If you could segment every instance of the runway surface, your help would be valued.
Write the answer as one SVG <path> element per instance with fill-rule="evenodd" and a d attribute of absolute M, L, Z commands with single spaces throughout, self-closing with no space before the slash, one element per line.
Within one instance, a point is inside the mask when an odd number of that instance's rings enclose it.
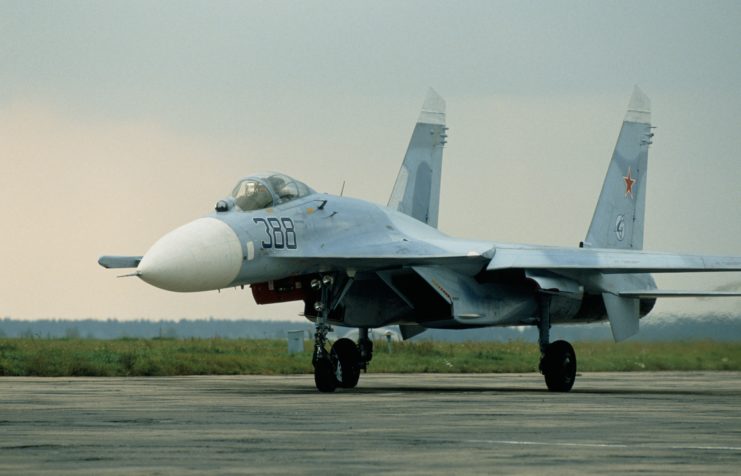
<path fill-rule="evenodd" d="M 741 372 L 681 373 L 588 373 L 580 376 L 571 394 L 547 393 L 540 374 L 446 375 L 363 375 L 358 389 L 322 395 L 315 391 L 312 376 L 222 376 L 149 378 L 0 378 L 0 474 L 199 474 L 205 472 L 271 474 L 308 473 L 341 474 L 381 472 L 398 474 L 585 473 L 632 473 L 695 474 L 699 472 L 737 474 L 741 465 Z"/>

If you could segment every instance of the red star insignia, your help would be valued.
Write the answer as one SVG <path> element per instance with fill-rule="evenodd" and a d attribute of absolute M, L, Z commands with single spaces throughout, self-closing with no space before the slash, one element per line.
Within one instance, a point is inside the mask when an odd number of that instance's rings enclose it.
<path fill-rule="evenodd" d="M 625 181 L 626 190 L 625 191 L 625 196 L 631 195 L 630 196 L 632 199 L 633 195 L 632 190 L 633 186 L 636 182 L 636 179 L 633 179 L 631 175 L 631 169 L 629 166 L 627 176 L 622 177 Z"/>

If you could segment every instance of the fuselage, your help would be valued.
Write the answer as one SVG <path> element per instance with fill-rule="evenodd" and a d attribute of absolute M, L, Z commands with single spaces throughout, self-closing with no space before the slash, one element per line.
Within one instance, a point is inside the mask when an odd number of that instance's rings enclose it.
<path fill-rule="evenodd" d="M 163 289 L 179 292 L 196 292 L 251 285 L 255 299 L 260 304 L 293 300 L 305 300 L 305 315 L 311 319 L 313 301 L 306 277 L 334 271 L 347 271 L 349 261 L 355 283 L 330 315 L 330 321 L 343 325 L 375 327 L 395 323 L 419 323 L 428 327 L 453 328 L 533 324 L 538 309 L 537 288 L 526 275 L 508 276 L 503 283 L 483 272 L 497 247 L 494 242 L 451 237 L 420 221 L 384 206 L 357 199 L 316 193 L 311 194 L 262 209 L 244 211 L 235 206 L 227 206 L 172 231 L 156 242 L 144 256 L 137 270 L 140 279 Z M 553 297 L 551 304 L 553 322 L 593 322 L 607 318 L 601 298 L 581 292 L 571 297 Z M 423 280 L 426 261 L 447 257 L 468 257 L 445 269 L 470 295 L 468 300 L 454 296 L 449 303 L 434 290 L 435 275 Z M 409 256 L 407 269 L 399 269 L 388 261 Z M 642 303 L 642 316 L 649 311 L 652 303 Z M 458 311 L 466 303 L 473 303 L 468 312 Z"/>
<path fill-rule="evenodd" d="M 361 249 L 370 254 L 375 250 L 432 257 L 450 255 L 483 256 L 495 246 L 492 242 L 451 237 L 413 218 L 383 206 L 357 199 L 315 193 L 286 203 L 259 210 L 243 211 L 235 207 L 221 212 L 214 212 L 176 229 L 159 239 L 144 256 L 138 268 L 138 277 L 154 286 L 175 292 L 192 292 L 214 290 L 275 280 L 322 271 L 308 260 L 282 258 L 321 256 L 353 257 L 352 252 Z M 373 270 L 373 264 L 362 264 L 358 271 Z M 483 259 L 470 268 L 477 272 L 476 266 L 487 262 Z"/>

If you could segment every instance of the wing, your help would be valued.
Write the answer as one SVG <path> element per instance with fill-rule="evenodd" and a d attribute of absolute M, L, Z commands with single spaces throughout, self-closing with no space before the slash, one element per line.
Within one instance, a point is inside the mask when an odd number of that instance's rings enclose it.
<path fill-rule="evenodd" d="M 463 251 L 444 249 L 423 241 L 406 241 L 386 243 L 377 245 L 344 247 L 339 252 L 320 249 L 303 252 L 299 255 L 288 253 L 271 255 L 274 258 L 303 264 L 302 273 L 310 273 L 319 270 L 337 269 L 348 270 L 378 270 L 408 266 L 437 265 L 460 269 L 470 269 L 474 273 L 483 269 L 491 256 L 474 251 Z"/>
<path fill-rule="evenodd" d="M 621 297 L 636 298 L 659 298 L 682 297 L 682 298 L 691 297 L 705 298 L 710 297 L 741 297 L 741 292 L 715 291 L 695 291 L 673 290 L 635 290 L 631 291 L 619 291 L 618 294 Z"/>
<path fill-rule="evenodd" d="M 657 290 L 648 273 L 741 271 L 741 257 L 691 255 L 649 252 L 636 250 L 582 248 L 524 247 L 498 247 L 486 269 L 490 271 L 513 269 L 524 269 L 526 274 L 551 273 L 567 277 L 564 281 L 554 280 L 557 292 L 566 292 L 569 282 L 575 282 L 591 293 L 601 293 L 615 341 L 622 341 L 638 332 L 640 299 L 650 299 L 670 297 L 718 297 L 741 296 L 741 292 L 689 291 Z"/>
<path fill-rule="evenodd" d="M 568 270 L 577 271 L 591 271 L 609 274 L 614 273 L 662 273 L 697 272 L 741 271 L 741 257 L 688 255 L 612 249 L 539 247 L 497 247 L 493 258 L 486 268 L 491 271 L 516 268 L 558 271 Z"/>

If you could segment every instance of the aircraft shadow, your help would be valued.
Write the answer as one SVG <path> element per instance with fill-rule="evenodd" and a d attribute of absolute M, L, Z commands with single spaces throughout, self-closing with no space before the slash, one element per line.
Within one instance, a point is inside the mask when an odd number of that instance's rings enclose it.
<path fill-rule="evenodd" d="M 574 388 L 570 392 L 562 394 L 549 392 L 545 387 L 541 388 L 506 386 L 421 386 L 384 386 L 362 387 L 362 381 L 358 388 L 350 389 L 337 389 L 335 393 L 321 394 L 312 386 L 296 385 L 273 387 L 264 387 L 257 391 L 246 389 L 232 389 L 231 392 L 239 394 L 252 394 L 256 393 L 282 395 L 290 394 L 314 396 L 323 395 L 329 398 L 335 395 L 361 395 L 414 394 L 423 395 L 446 394 L 511 394 L 515 393 L 524 394 L 551 394 L 555 396 L 562 395 L 604 395 L 665 396 L 700 396 L 741 397 L 741 391 L 694 388 L 690 389 L 672 388 L 648 388 L 644 387 L 628 388 Z M 231 390 L 221 388 L 213 391 L 222 392 Z"/>

